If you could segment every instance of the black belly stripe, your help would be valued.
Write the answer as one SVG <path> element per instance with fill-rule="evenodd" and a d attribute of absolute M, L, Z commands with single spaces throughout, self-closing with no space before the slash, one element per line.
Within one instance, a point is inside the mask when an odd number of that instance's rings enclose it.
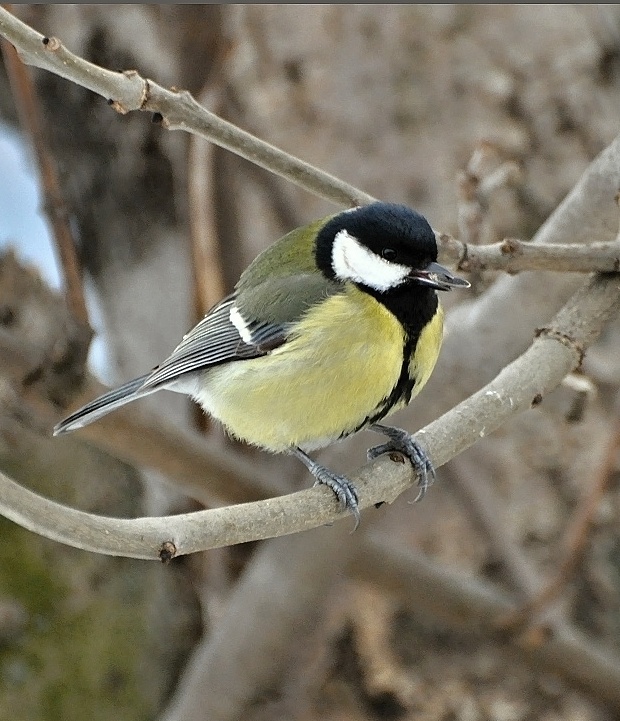
<path fill-rule="evenodd" d="M 409 374 L 409 365 L 411 357 L 417 343 L 417 338 L 407 336 L 403 346 L 403 361 L 398 379 L 390 393 L 369 416 L 350 433 L 346 433 L 343 437 L 353 434 L 366 427 L 383 419 L 394 407 L 400 403 L 409 404 L 416 381 Z"/>
<path fill-rule="evenodd" d="M 400 403 L 407 404 L 410 402 L 416 380 L 409 375 L 409 366 L 411 357 L 417 343 L 417 338 L 406 337 L 403 347 L 403 361 L 398 380 L 390 394 L 383 402 L 379 408 L 367 420 L 368 423 L 378 422 L 390 412 L 394 407 Z"/>

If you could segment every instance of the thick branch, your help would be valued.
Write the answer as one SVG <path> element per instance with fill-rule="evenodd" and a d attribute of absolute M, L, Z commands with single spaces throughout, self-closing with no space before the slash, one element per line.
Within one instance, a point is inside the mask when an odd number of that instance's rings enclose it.
<path fill-rule="evenodd" d="M 211 634 L 196 645 L 170 702 L 160 721 L 188 721 L 192 719 L 207 719 L 217 721 L 245 718 L 248 705 L 283 675 L 291 646 L 307 642 L 307 635 L 314 630 L 318 615 L 324 613 L 325 600 L 334 584 L 344 571 L 357 545 L 357 539 L 343 523 L 336 527 L 315 529 L 311 534 L 298 534 L 288 539 L 273 539 L 259 547 L 226 601 L 226 613 Z"/>
<path fill-rule="evenodd" d="M 318 487 L 288 495 L 245 504 L 162 518 L 112 519 L 95 516 L 62 506 L 36 495 L 0 475 L 0 513 L 25 527 L 53 539 L 84 549 L 106 554 L 155 559 L 160 557 L 162 544 L 169 543 L 168 552 L 174 556 L 217 547 L 290 534 L 333 522 L 344 515 L 336 506 L 331 491 Z M 526 352 L 509 365 L 488 385 L 418 433 L 419 438 L 438 467 L 497 428 L 515 413 L 528 409 L 562 381 L 565 376 L 580 364 L 584 351 L 620 306 L 620 274 L 608 274 L 593 277 L 566 305 Z M 359 490 L 361 508 L 392 501 L 415 481 L 410 465 L 383 457 L 351 476 Z"/>

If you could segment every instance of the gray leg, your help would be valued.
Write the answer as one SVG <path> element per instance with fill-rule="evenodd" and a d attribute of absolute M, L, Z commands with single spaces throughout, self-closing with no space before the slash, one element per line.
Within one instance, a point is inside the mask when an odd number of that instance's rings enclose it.
<path fill-rule="evenodd" d="M 436 478 L 435 470 L 429 458 L 423 448 L 416 442 L 411 434 L 405 430 L 379 424 L 371 424 L 370 429 L 376 432 L 386 435 L 390 440 L 386 443 L 369 449 L 367 453 L 368 460 L 372 460 L 380 455 L 392 451 L 396 451 L 402 453 L 409 459 L 418 475 L 419 492 L 416 501 L 420 500 L 425 494 L 431 484 Z"/>
<path fill-rule="evenodd" d="M 355 486 L 345 477 L 331 471 L 314 461 L 301 449 L 296 447 L 291 450 L 291 453 L 297 457 L 306 467 L 315 479 L 315 485 L 321 484 L 329 487 L 335 494 L 342 509 L 350 511 L 354 517 L 355 521 L 354 531 L 358 526 L 360 521 L 360 514 L 358 506 L 358 495 Z"/>

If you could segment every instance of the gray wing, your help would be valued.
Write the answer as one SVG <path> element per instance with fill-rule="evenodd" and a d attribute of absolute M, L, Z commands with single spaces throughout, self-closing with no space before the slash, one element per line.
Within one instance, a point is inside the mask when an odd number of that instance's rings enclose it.
<path fill-rule="evenodd" d="M 226 362 L 261 357 L 285 342 L 287 330 L 290 324 L 286 324 L 263 321 L 248 322 L 243 319 L 236 308 L 234 295 L 230 295 L 212 308 L 202 321 L 186 334 L 183 339 L 168 358 L 155 369 L 145 380 L 142 388 L 147 389 L 167 384 L 181 376 Z M 237 313 L 237 326 L 231 319 L 231 311 Z"/>
<path fill-rule="evenodd" d="M 146 390 L 168 384 L 182 376 L 226 362 L 243 360 L 263 356 L 285 343 L 297 321 L 314 305 L 331 295 L 342 291 L 342 285 L 330 282 L 320 274 L 302 273 L 296 275 L 271 278 L 268 283 L 263 283 L 226 297 L 209 312 L 183 339 L 170 356 L 148 376 L 141 389 Z"/>

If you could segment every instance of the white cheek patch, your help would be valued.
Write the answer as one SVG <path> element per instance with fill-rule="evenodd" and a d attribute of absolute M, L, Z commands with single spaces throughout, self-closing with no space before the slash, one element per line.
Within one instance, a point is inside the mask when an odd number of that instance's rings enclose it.
<path fill-rule="evenodd" d="M 252 335 L 248 327 L 246 322 L 241 315 L 237 307 L 233 305 L 230 310 L 230 320 L 239 333 L 243 341 L 249 344 L 253 342 Z"/>
<path fill-rule="evenodd" d="M 379 291 L 386 291 L 399 285 L 406 279 L 410 271 L 407 267 L 396 263 L 392 263 L 380 257 L 364 246 L 354 237 L 345 230 L 341 230 L 335 235 L 332 251 L 332 266 L 337 279 L 357 282 Z"/>

